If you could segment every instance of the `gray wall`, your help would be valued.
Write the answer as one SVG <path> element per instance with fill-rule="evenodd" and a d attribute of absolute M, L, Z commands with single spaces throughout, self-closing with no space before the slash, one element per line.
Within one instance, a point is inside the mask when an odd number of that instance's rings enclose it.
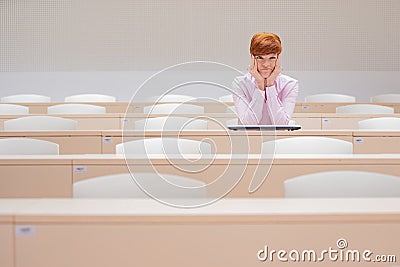
<path fill-rule="evenodd" d="M 198 60 L 220 62 L 242 71 L 247 69 L 249 40 L 254 33 L 262 31 L 278 33 L 283 42 L 282 64 L 286 73 L 300 80 L 300 95 L 298 100 L 302 101 L 305 95 L 324 92 L 334 92 L 355 95 L 359 101 L 368 101 L 369 97 L 376 94 L 394 92 L 399 92 L 400 52 L 400 0 L 278 0 L 222 1 L 120 0 L 6 0 L 0 2 L 0 96 L 27 92 L 49 95 L 55 100 L 63 100 L 64 96 L 79 93 L 102 93 L 114 95 L 120 100 L 129 100 L 137 88 L 151 75 L 163 69 L 176 64 Z M 162 81 L 159 85 L 146 91 L 149 95 L 159 94 L 165 90 Z M 215 96 L 227 94 L 222 90 L 208 88 L 201 93 Z M 206 67 L 200 67 L 199 71 L 210 71 L 211 76 L 227 74 L 211 71 Z M 231 73 L 223 78 L 229 81 Z"/>

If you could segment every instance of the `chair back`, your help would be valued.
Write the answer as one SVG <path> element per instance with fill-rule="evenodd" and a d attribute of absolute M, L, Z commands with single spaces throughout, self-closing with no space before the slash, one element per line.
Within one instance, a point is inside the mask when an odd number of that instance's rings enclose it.
<path fill-rule="evenodd" d="M 125 174 L 120 174 L 97 177 L 76 182 L 73 185 L 73 198 L 147 198 L 149 197 L 148 193 L 159 198 L 204 198 L 208 196 L 205 188 L 205 183 L 201 181 L 189 178 L 174 175 L 153 173 L 134 173 L 132 178 L 131 173 L 123 173 Z"/>
<path fill-rule="evenodd" d="M 0 100 L 0 102 L 23 103 L 44 103 L 51 102 L 51 98 L 47 96 L 40 95 L 34 94 L 15 94 L 17 95 L 13 95 L 2 97 Z"/>
<path fill-rule="evenodd" d="M 400 129 L 400 118 L 394 117 L 382 117 L 378 118 L 374 118 L 362 120 L 358 122 L 358 129 L 361 130 L 378 130 L 383 131 L 387 130 L 392 131 L 399 131 Z"/>
<path fill-rule="evenodd" d="M 211 145 L 208 143 L 200 141 L 178 138 L 145 138 L 147 139 L 142 139 L 130 141 L 119 144 L 116 145 L 116 153 L 119 154 L 139 155 L 156 154 L 178 155 L 181 154 L 211 154 Z"/>
<path fill-rule="evenodd" d="M 353 144 L 350 142 L 334 138 L 311 136 L 292 137 L 284 138 L 276 140 L 267 141 L 262 144 L 262 154 L 326 154 L 353 154 Z"/>
<path fill-rule="evenodd" d="M 203 114 L 204 112 L 204 107 L 198 105 L 188 104 L 164 103 L 166 104 L 158 104 L 154 105 L 146 106 L 142 109 L 145 114 Z"/>
<path fill-rule="evenodd" d="M 382 95 L 377 95 L 370 98 L 371 102 L 382 103 L 400 103 L 400 94 L 380 94 Z"/>
<path fill-rule="evenodd" d="M 400 177 L 384 174 L 360 171 L 334 171 L 330 172 L 323 172 L 304 175 L 289 179 L 284 182 L 284 192 L 286 198 L 343 198 L 347 197 L 351 198 L 360 197 L 400 197 Z"/>
<path fill-rule="evenodd" d="M 11 104 L 0 104 L 0 115 L 28 115 L 29 113 L 29 107 L 27 107 L 19 105 Z"/>
<path fill-rule="evenodd" d="M 59 155 L 59 145 L 55 143 L 43 140 L 34 139 L 28 138 L 5 138 L 0 140 L 0 155 Z"/>
<path fill-rule="evenodd" d="M 65 97 L 65 102 L 116 102 L 116 98 L 114 96 L 99 94 L 80 94 L 76 95 L 73 95 Z"/>
<path fill-rule="evenodd" d="M 369 104 L 352 104 L 354 105 L 350 105 L 340 106 L 336 108 L 336 113 L 343 114 L 394 114 L 394 108 L 385 106 Z"/>
<path fill-rule="evenodd" d="M 206 120 L 195 119 L 183 117 L 178 117 L 168 116 L 166 117 L 160 117 L 144 119 L 135 121 L 135 130 L 157 131 L 166 130 L 207 130 L 208 125 Z"/>
<path fill-rule="evenodd" d="M 58 104 L 60 105 L 56 105 L 48 107 L 47 110 L 48 114 L 104 114 L 106 113 L 106 109 L 105 107 L 87 104 Z"/>
<path fill-rule="evenodd" d="M 47 116 L 30 116 L 28 117 L 23 117 L 4 121 L 4 131 L 47 131 L 68 130 L 77 130 L 77 122 L 74 120 L 57 117 Z"/>
<path fill-rule="evenodd" d="M 354 96 L 339 94 L 330 93 L 326 93 L 324 94 L 320 94 L 310 95 L 305 97 L 305 102 L 343 102 L 354 103 L 356 100 Z"/>

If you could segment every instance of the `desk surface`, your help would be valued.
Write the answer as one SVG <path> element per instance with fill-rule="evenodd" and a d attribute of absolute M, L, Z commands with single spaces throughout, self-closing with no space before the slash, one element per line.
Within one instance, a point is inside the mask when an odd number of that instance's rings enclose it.
<path fill-rule="evenodd" d="M 5 255 L 11 263 L 3 266 L 26 266 L 49 267 L 61 262 L 65 266 L 143 266 L 191 266 L 195 267 L 214 266 L 259 266 L 263 265 L 280 266 L 304 266 L 296 262 L 279 262 L 276 257 L 264 262 L 257 259 L 261 249 L 293 251 L 315 250 L 317 253 L 330 248 L 338 250 L 338 241 L 346 242 L 345 251 L 368 250 L 374 253 L 371 258 L 376 255 L 399 255 L 398 241 L 400 220 L 400 199 L 223 199 L 211 205 L 194 209 L 178 209 L 165 206 L 152 200 L 68 200 L 64 199 L 50 200 L 46 199 L 24 200 L 8 199 L 0 201 L 0 217 L 12 217 L 12 222 L 7 223 L 0 236 L 2 248 L 10 252 Z M 363 261 L 361 263 L 349 262 L 340 262 L 340 266 L 378 266 Z M 339 264 L 325 257 L 323 265 L 334 266 Z M 381 266 L 394 266 L 392 262 L 378 265 Z"/>
<path fill-rule="evenodd" d="M 230 198 L 228 199 L 221 199 L 214 203 L 203 207 L 186 209 L 173 207 L 162 204 L 152 199 L 33 199 L 0 199 L 0 216 L 15 216 L 17 222 L 21 220 L 24 221 L 23 216 L 36 216 L 37 220 L 43 221 L 43 216 L 80 216 L 84 215 L 91 216 L 202 216 L 210 215 L 217 216 L 235 215 L 240 216 L 254 215 L 256 216 L 297 215 L 316 215 L 377 214 L 398 215 L 400 219 L 400 198 L 373 198 L 311 199 L 250 199 L 242 198 L 240 199 Z"/>

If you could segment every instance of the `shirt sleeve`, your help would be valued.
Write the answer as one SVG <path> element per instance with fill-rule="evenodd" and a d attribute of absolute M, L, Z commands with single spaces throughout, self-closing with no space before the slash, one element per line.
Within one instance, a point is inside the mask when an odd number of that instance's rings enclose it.
<path fill-rule="evenodd" d="M 280 100 L 276 89 L 276 85 L 266 88 L 267 103 L 269 115 L 273 123 L 277 125 L 285 125 L 289 124 L 289 122 L 293 113 L 298 93 L 298 80 L 292 80 L 285 84 L 282 90 L 282 95 Z"/>
<path fill-rule="evenodd" d="M 261 120 L 264 102 L 264 91 L 258 89 L 252 81 L 243 79 L 242 77 L 238 77 L 234 79 L 232 85 L 233 93 L 233 97 L 237 114 L 242 124 L 247 125 L 259 124 Z"/>

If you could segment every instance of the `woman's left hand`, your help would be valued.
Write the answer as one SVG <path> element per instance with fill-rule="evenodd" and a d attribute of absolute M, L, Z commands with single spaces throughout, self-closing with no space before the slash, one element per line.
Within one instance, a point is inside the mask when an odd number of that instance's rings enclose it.
<path fill-rule="evenodd" d="M 271 74 L 266 80 L 266 86 L 268 87 L 273 86 L 275 81 L 277 77 L 281 72 L 280 60 L 280 56 L 279 54 L 276 62 L 275 67 Z"/>

